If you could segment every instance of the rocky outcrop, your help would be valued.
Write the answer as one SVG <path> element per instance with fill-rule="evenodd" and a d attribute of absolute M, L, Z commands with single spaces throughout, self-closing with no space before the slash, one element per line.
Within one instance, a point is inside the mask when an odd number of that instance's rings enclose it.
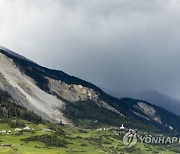
<path fill-rule="evenodd" d="M 153 107 L 142 102 L 139 102 L 136 107 L 140 110 L 151 119 L 152 119 L 157 122 L 161 124 L 162 124 L 161 119 L 160 117 L 156 115 L 156 111 Z"/>
<path fill-rule="evenodd" d="M 68 84 L 62 81 L 55 80 L 50 78 L 47 78 L 49 82 L 49 87 L 52 93 L 56 93 L 58 95 L 62 98 L 68 101 L 73 102 L 84 101 L 91 100 L 95 102 L 96 102 L 99 107 L 102 107 L 111 111 L 123 115 L 120 112 L 108 104 L 104 101 L 100 99 L 99 94 L 92 89 L 82 86 L 83 85 Z"/>

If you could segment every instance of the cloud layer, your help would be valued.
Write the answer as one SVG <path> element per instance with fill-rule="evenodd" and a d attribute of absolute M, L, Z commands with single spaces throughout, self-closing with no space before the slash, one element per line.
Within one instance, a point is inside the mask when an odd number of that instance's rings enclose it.
<path fill-rule="evenodd" d="M 1 0 L 0 5 L 0 44 L 9 48 L 45 66 L 62 70 L 69 73 L 90 81 L 101 87 L 115 91 L 157 90 L 180 99 L 180 73 L 179 69 L 180 63 L 180 20 L 179 16 L 180 12 L 180 1 L 176 0 L 108 0 L 93 0 L 89 1 L 81 0 L 33 0 L 29 1 L 21 0 Z"/>

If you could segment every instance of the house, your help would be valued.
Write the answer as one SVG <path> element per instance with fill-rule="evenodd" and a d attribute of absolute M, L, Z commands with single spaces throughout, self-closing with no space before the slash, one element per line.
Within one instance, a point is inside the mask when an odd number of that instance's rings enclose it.
<path fill-rule="evenodd" d="M 1 133 L 6 133 L 7 131 L 6 130 L 2 130 Z"/>
<path fill-rule="evenodd" d="M 26 126 L 26 127 L 22 129 L 26 130 L 30 130 L 30 127 Z"/>
<path fill-rule="evenodd" d="M 15 131 L 17 132 L 18 131 L 22 131 L 22 129 L 18 128 L 16 128 Z"/>
<path fill-rule="evenodd" d="M 12 131 L 7 131 L 7 134 L 11 134 Z"/>
<path fill-rule="evenodd" d="M 96 130 L 98 131 L 102 131 L 104 129 L 100 128 L 98 129 Z"/>

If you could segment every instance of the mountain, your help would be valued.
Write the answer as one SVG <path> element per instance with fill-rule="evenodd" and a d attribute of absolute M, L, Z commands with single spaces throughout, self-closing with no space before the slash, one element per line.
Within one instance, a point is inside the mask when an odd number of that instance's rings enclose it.
<path fill-rule="evenodd" d="M 5 52 L 15 57 L 17 57 L 21 59 L 23 59 L 29 61 L 31 61 L 29 59 L 25 58 L 25 57 L 20 55 L 5 47 L 1 46 L 0 45 L 0 50 L 7 51 Z"/>
<path fill-rule="evenodd" d="M 147 102 L 128 98 L 120 99 L 111 96 L 104 92 L 96 86 L 88 82 L 67 74 L 61 71 L 48 69 L 37 64 L 5 48 L 0 48 L 0 88 L 1 90 L 0 95 L 4 96 L 4 91 L 10 96 L 15 104 L 41 117 L 45 120 L 47 120 L 53 123 L 61 123 L 70 125 L 74 125 L 86 127 L 97 127 L 105 125 L 118 126 L 122 124 L 129 128 L 135 128 L 143 130 L 179 133 L 180 131 L 180 117 L 160 107 L 151 104 Z"/>
<path fill-rule="evenodd" d="M 116 92 L 108 92 L 114 96 L 118 97 L 119 98 L 129 97 L 135 99 L 145 100 L 151 103 L 152 104 L 159 106 L 167 110 L 180 116 L 180 110 L 179 112 L 180 106 L 180 101 L 163 94 L 159 92 L 150 90 L 145 91 L 129 92 L 114 93 Z"/>

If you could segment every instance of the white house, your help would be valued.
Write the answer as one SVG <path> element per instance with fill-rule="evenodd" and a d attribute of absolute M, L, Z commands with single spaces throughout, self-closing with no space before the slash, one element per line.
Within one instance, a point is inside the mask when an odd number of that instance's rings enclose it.
<path fill-rule="evenodd" d="M 17 132 L 18 131 L 22 131 L 22 129 L 18 128 L 16 128 L 15 131 Z"/>
<path fill-rule="evenodd" d="M 7 134 L 11 134 L 11 131 L 7 131 Z"/>
<path fill-rule="evenodd" d="M 122 125 L 120 128 L 120 130 L 124 130 L 125 128 L 123 124 Z"/>
<path fill-rule="evenodd" d="M 100 128 L 98 129 L 96 130 L 98 131 L 102 131 L 104 129 Z"/>
<path fill-rule="evenodd" d="M 5 130 L 1 130 L 0 133 L 6 133 L 8 131 Z"/>
<path fill-rule="evenodd" d="M 30 130 L 30 127 L 26 126 L 26 127 L 22 129 L 26 130 Z"/>

